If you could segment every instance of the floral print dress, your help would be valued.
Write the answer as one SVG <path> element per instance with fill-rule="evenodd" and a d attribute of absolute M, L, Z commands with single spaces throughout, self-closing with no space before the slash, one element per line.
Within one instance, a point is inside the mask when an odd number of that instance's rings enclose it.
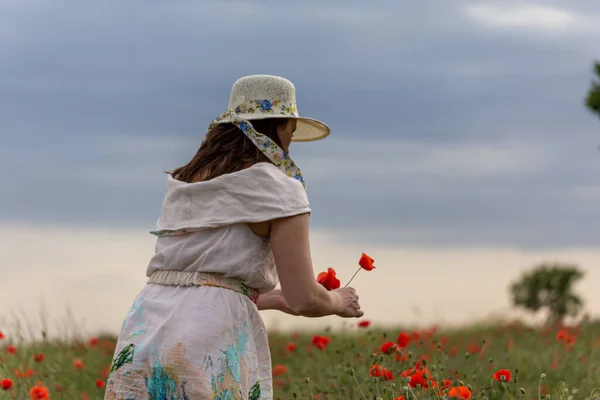
<path fill-rule="evenodd" d="M 260 163 L 247 169 L 204 182 L 188 184 L 169 177 L 161 214 L 154 233 L 157 237 L 155 253 L 147 267 L 148 284 L 139 292 L 124 320 L 112 363 L 106 389 L 105 400 L 144 400 L 148 399 L 185 400 L 190 399 L 239 400 L 273 399 L 270 355 L 266 330 L 255 303 L 259 295 L 276 287 L 278 279 L 269 240 L 258 237 L 248 228 L 247 223 L 263 221 L 311 212 L 302 182 L 287 176 L 271 163 Z"/>

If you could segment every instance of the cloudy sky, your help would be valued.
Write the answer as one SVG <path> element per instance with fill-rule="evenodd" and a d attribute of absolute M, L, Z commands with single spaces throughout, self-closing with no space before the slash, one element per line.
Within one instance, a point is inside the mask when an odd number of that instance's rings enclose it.
<path fill-rule="evenodd" d="M 600 122 L 583 105 L 594 59 L 600 59 L 600 3 L 590 0 L 524 2 L 467 0 L 274 2 L 269 0 L 227 1 L 135 1 L 72 2 L 59 0 L 0 0 L 0 166 L 4 172 L 0 200 L 0 227 L 24 240 L 0 250 L 14 265 L 3 264 L 2 269 L 30 271 L 5 280 L 4 291 L 30 283 L 31 274 L 59 265 L 34 249 L 50 249 L 68 258 L 75 239 L 89 244 L 89 261 L 78 267 L 92 277 L 106 237 L 124 235 L 147 244 L 137 247 L 139 264 L 121 269 L 134 276 L 142 275 L 152 251 L 151 231 L 161 209 L 165 175 L 160 171 L 185 164 L 197 150 L 210 120 L 226 109 L 231 84 L 241 76 L 262 73 L 285 76 L 296 84 L 300 113 L 329 123 L 333 135 L 321 142 L 294 145 L 291 153 L 307 179 L 314 233 L 350 248 L 384 248 L 388 251 L 415 251 L 442 256 L 447 251 L 484 252 L 489 261 L 502 251 L 539 255 L 539 260 L 568 252 L 570 258 L 600 263 L 600 152 Z M 125 311 L 139 287 L 124 288 Z M 25 267 L 15 249 L 30 253 Z M 529 258 L 511 263 L 516 272 Z M 62 242 L 52 238 L 57 229 L 64 233 Z M 481 269 L 502 268 L 491 263 Z"/>

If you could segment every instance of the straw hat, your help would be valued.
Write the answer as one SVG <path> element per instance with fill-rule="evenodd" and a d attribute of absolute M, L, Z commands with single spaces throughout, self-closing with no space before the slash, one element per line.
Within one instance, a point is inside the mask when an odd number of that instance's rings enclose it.
<path fill-rule="evenodd" d="M 292 118 L 297 119 L 297 128 L 293 135 L 292 141 L 299 142 L 307 142 L 323 139 L 330 134 L 330 128 L 323 122 L 310 118 L 300 117 L 298 112 L 294 85 L 288 80 L 281 77 L 269 75 L 253 75 L 239 78 L 233 85 L 230 95 L 228 110 L 220 117 L 213 121 L 213 124 L 231 123 L 231 112 L 235 113 L 235 117 L 249 121 L 270 118 Z"/>

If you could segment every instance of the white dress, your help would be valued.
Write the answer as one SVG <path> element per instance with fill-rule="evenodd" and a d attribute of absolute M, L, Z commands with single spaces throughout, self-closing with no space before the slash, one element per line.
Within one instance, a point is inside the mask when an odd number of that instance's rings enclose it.
<path fill-rule="evenodd" d="M 287 176 L 271 163 L 259 163 L 247 169 L 218 177 L 209 181 L 190 184 L 178 181 L 168 176 L 166 193 L 156 231 L 156 250 L 147 267 L 148 283 L 137 296 L 123 323 L 107 383 L 105 399 L 164 399 L 173 400 L 212 399 L 219 400 L 248 399 L 273 399 L 270 352 L 265 328 L 255 303 L 258 296 L 275 288 L 278 278 L 269 241 L 254 234 L 246 224 L 311 212 L 305 190 L 300 182 Z"/>

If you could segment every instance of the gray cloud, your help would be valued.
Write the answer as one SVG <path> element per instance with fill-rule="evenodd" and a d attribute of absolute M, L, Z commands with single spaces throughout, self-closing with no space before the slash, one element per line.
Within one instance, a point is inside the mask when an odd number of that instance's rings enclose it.
<path fill-rule="evenodd" d="M 292 152 L 308 179 L 314 226 L 345 230 L 350 236 L 360 238 L 362 232 L 374 232 L 391 243 L 538 246 L 598 246 L 598 155 L 596 151 L 599 123 L 583 108 L 583 96 L 591 78 L 592 58 L 600 58 L 597 36 L 585 30 L 504 29 L 468 18 L 466 9 L 475 2 L 426 0 L 409 5 L 390 1 L 371 4 L 338 1 L 282 5 L 267 1 L 148 3 L 135 2 L 76 5 L 59 2 L 2 2 L 0 10 L 5 20 L 0 31 L 0 120 L 2 124 L 1 165 L 4 172 L 0 219 L 13 222 L 152 227 L 161 205 L 164 180 L 160 170 L 183 164 L 193 155 L 210 120 L 224 110 L 232 82 L 245 74 L 268 73 L 286 76 L 296 83 L 301 113 L 327 121 L 334 133 L 322 143 L 296 145 Z M 570 1 L 567 11 L 593 19 L 600 16 L 600 6 L 593 1 Z M 557 0 L 543 5 L 564 8 Z"/>

